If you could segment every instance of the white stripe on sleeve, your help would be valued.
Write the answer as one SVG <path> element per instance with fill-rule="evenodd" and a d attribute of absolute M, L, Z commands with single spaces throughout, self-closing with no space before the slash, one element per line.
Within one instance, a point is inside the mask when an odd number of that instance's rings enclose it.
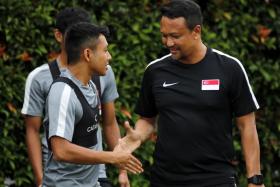
<path fill-rule="evenodd" d="M 249 90 L 251 94 L 251 96 L 257 109 L 259 109 L 259 105 L 253 92 L 250 84 L 249 81 L 247 74 L 241 62 L 236 58 L 222 52 L 215 49 L 211 49 L 213 50 L 213 52 L 219 53 L 217 54 L 223 55 L 234 60 L 235 61 L 236 61 L 241 68 L 245 76 L 247 84 L 248 84 Z"/>
<path fill-rule="evenodd" d="M 69 85 L 65 85 L 65 86 L 62 93 L 61 98 L 58 117 L 58 124 L 56 132 L 56 135 L 63 137 L 64 137 L 64 135 L 66 124 L 66 118 L 68 107 L 69 99 L 70 101 L 71 87 Z"/>
<path fill-rule="evenodd" d="M 146 69 L 151 65 L 157 62 L 159 62 L 159 61 L 164 59 L 170 56 L 171 56 L 171 54 L 167 54 L 169 55 L 166 55 L 158 59 L 154 60 L 147 65 L 146 68 Z"/>
<path fill-rule="evenodd" d="M 23 107 L 21 111 L 22 114 L 27 114 L 29 105 L 30 103 L 29 104 L 30 97 L 30 93 L 31 85 L 35 76 L 43 70 L 48 69 L 48 64 L 45 64 L 33 70 L 28 76 L 27 81 L 26 79 L 25 89 L 24 102 Z"/>

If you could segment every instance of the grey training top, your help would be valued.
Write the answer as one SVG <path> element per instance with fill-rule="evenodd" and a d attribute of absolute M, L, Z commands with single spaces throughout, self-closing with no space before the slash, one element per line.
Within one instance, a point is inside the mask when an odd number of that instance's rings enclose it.
<path fill-rule="evenodd" d="M 71 142 L 72 141 L 75 124 L 82 118 L 83 114 L 82 106 L 75 93 L 73 89 L 68 85 L 62 82 L 58 82 L 53 84 L 50 90 L 47 100 L 46 111 L 46 115 L 44 121 L 47 120 L 49 121 L 49 139 L 53 136 L 58 136 L 63 138 Z M 48 153 L 48 158 L 45 169 L 43 181 L 43 186 L 95 186 L 99 186 L 98 181 L 97 183 L 99 166 L 98 165 L 80 164 L 74 164 L 62 162 L 57 161 L 53 159 L 53 154 L 50 150 Z M 91 80 L 87 86 L 82 85 L 80 81 L 71 75 L 70 71 L 67 70 L 61 73 L 61 77 L 62 76 L 70 78 L 80 89 L 84 95 L 86 99 L 92 108 L 96 107 L 98 103 L 97 92 L 96 88 L 94 84 Z M 98 150 L 97 145 L 90 148 L 91 149 Z"/>
<path fill-rule="evenodd" d="M 48 64 L 43 64 L 32 71 L 28 76 L 26 81 L 25 90 L 24 102 L 23 107 L 21 112 L 25 115 L 36 116 L 42 117 L 45 106 L 46 99 L 50 86 L 53 81 L 52 76 L 50 72 Z M 114 101 L 118 96 L 115 80 L 114 74 L 111 67 L 109 65 L 106 75 L 100 77 L 101 93 L 101 103 L 105 103 Z M 48 150 L 45 135 L 43 135 L 42 140 L 43 163 L 46 163 Z M 98 130 L 98 150 L 102 150 L 102 137 L 101 132 L 102 131 Z M 102 164 L 100 167 L 100 173 L 99 178 L 106 178 L 105 165 Z M 65 71 L 65 69 L 60 69 L 61 72 Z"/>

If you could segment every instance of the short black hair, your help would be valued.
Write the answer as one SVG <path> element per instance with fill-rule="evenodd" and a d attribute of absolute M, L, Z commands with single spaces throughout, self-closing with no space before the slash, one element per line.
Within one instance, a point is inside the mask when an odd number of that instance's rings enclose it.
<path fill-rule="evenodd" d="M 70 7 L 68 7 L 64 9 L 57 14 L 56 19 L 55 28 L 56 28 L 64 35 L 67 28 L 72 25 L 81 22 L 86 22 L 90 23 L 91 21 L 91 19 L 89 13 L 85 10 L 81 8 L 75 7 L 76 8 Z"/>
<path fill-rule="evenodd" d="M 164 16 L 172 19 L 182 17 L 185 19 L 187 27 L 191 30 L 193 30 L 196 25 L 201 25 L 202 27 L 203 21 L 201 10 L 199 5 L 193 1 L 189 0 L 171 0 L 170 2 L 166 4 L 161 7 L 161 16 Z"/>
<path fill-rule="evenodd" d="M 67 58 L 68 64 L 74 64 L 78 62 L 79 61 L 81 52 L 86 48 L 89 48 L 94 49 L 98 43 L 98 39 L 101 34 L 108 38 L 109 34 L 109 31 L 107 27 L 98 26 L 93 24 L 84 22 L 80 22 L 71 26 L 66 30 L 65 37 L 65 47 L 67 55 Z"/>

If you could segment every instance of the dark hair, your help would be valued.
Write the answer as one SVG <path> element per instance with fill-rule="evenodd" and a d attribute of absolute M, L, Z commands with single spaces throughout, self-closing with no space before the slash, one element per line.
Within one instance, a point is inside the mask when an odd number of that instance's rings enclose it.
<path fill-rule="evenodd" d="M 90 23 L 91 21 L 89 13 L 85 10 L 81 8 L 72 8 L 68 7 L 59 12 L 56 17 L 56 21 L 55 28 L 56 28 L 64 35 L 67 28 L 72 25 L 81 22 L 86 22 Z"/>
<path fill-rule="evenodd" d="M 98 39 L 101 34 L 108 38 L 109 34 L 109 31 L 107 27 L 96 26 L 96 25 L 89 23 L 81 22 L 71 26 L 66 30 L 65 35 L 65 47 L 67 55 L 68 64 L 74 64 L 78 62 L 79 61 L 81 52 L 86 48 L 89 48 L 94 49 L 98 43 Z"/>
<path fill-rule="evenodd" d="M 184 18 L 186 22 L 186 26 L 191 30 L 197 25 L 201 25 L 202 27 L 203 20 L 201 11 L 200 6 L 193 1 L 189 0 L 171 0 L 170 2 L 164 5 L 163 6 L 161 9 L 161 16 L 165 16 L 172 19 L 180 17 L 182 17 Z"/>

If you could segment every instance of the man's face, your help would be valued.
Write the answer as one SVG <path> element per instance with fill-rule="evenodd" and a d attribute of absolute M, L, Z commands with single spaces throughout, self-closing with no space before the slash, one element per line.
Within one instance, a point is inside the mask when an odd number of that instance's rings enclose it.
<path fill-rule="evenodd" d="M 108 50 L 108 44 L 106 39 L 104 35 L 100 35 L 97 42 L 98 42 L 95 48 L 92 52 L 91 63 L 91 65 L 90 65 L 94 73 L 96 73 L 99 75 L 104 75 L 106 74 L 107 66 L 108 65 L 110 60 L 111 60 L 111 56 Z"/>
<path fill-rule="evenodd" d="M 167 47 L 172 55 L 172 58 L 180 61 L 184 61 L 184 58 L 185 60 L 190 53 L 191 55 L 194 45 L 195 39 L 195 34 L 193 31 L 189 30 L 187 26 L 186 25 L 185 19 L 182 17 L 171 19 L 167 17 L 163 16 L 161 19 L 160 24 L 160 31 L 162 35 L 162 41 L 163 45 Z"/>

